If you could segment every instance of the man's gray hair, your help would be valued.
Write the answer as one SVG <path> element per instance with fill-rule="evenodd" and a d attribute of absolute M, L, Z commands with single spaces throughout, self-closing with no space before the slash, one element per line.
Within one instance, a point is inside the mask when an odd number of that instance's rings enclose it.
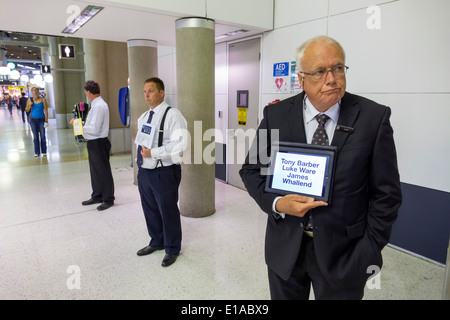
<path fill-rule="evenodd" d="M 328 44 L 336 45 L 341 49 L 343 56 L 344 62 L 345 64 L 345 52 L 343 48 L 338 41 L 328 36 L 322 35 L 318 36 L 317 36 L 305 41 L 297 50 L 296 55 L 296 63 L 299 69 L 299 71 L 303 71 L 303 68 L 302 61 L 304 53 L 309 46 L 313 43 L 318 42 L 324 42 Z"/>

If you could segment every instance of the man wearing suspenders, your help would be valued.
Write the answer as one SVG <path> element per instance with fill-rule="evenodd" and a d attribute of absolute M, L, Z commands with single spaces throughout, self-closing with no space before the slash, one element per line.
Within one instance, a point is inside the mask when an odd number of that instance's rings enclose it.
<path fill-rule="evenodd" d="M 181 179 L 181 162 L 182 152 L 186 149 L 187 143 L 186 135 L 187 129 L 186 120 L 178 109 L 170 107 L 164 100 L 164 82 L 160 79 L 155 77 L 146 80 L 144 86 L 144 96 L 149 109 L 138 118 L 136 143 L 137 147 L 137 164 L 139 168 L 137 179 L 141 202 L 149 235 L 151 239 L 149 245 L 138 251 L 137 255 L 141 256 L 150 254 L 155 251 L 164 249 L 166 254 L 162 262 L 163 267 L 173 264 L 176 260 L 181 248 L 181 240 L 182 236 L 180 214 L 178 206 L 178 190 Z"/>

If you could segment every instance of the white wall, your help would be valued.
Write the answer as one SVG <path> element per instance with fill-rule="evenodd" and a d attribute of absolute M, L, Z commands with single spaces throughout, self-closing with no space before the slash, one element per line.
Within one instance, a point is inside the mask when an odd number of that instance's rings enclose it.
<path fill-rule="evenodd" d="M 227 48 L 227 43 L 223 42 L 216 45 L 215 50 L 215 96 L 215 128 L 219 130 L 223 134 L 216 137 L 216 142 L 219 143 L 226 144 L 226 131 L 228 127 L 228 69 L 227 65 L 228 61 Z M 219 110 L 222 114 L 221 118 L 219 118 Z"/>
<path fill-rule="evenodd" d="M 450 78 L 447 74 L 450 70 L 450 22 L 447 15 L 450 10 L 450 0 L 409 0 L 387 1 L 351 0 L 320 0 L 316 1 L 302 0 L 275 0 L 275 30 L 264 33 L 261 111 L 265 104 L 275 99 L 285 99 L 293 94 L 272 94 L 272 63 L 295 60 L 295 49 L 304 41 L 316 35 L 327 34 L 340 42 L 345 49 L 347 58 L 346 64 L 350 67 L 347 77 L 347 91 L 364 96 L 391 107 L 392 111 L 391 120 L 397 147 L 400 173 L 402 182 L 439 190 L 450 192 L 450 170 L 448 166 L 450 154 Z M 367 22 L 373 13 L 367 13 L 367 7 L 373 3 L 378 4 L 381 29 L 368 29 Z"/>
<path fill-rule="evenodd" d="M 177 90 L 176 67 L 176 48 L 172 47 L 164 46 L 158 46 L 158 77 L 164 82 L 165 88 L 165 100 L 169 105 L 173 107 L 177 107 Z"/>

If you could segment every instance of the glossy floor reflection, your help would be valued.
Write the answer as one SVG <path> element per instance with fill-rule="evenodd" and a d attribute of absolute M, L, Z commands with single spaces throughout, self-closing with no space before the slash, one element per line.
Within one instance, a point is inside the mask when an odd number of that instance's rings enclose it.
<path fill-rule="evenodd" d="M 48 158 L 34 158 L 31 130 L 15 109 L 11 117 L 4 106 L 0 109 L 0 299 L 269 299 L 269 294 L 263 248 L 266 218 L 246 192 L 218 181 L 216 183 L 216 213 L 206 218 L 196 219 L 182 217 L 183 239 L 181 255 L 175 264 L 167 268 L 161 268 L 164 251 L 140 258 L 135 253 L 149 242 L 137 188 L 133 183 L 133 174 L 130 154 L 112 156 L 111 161 L 115 183 L 116 201 L 114 207 L 99 213 L 95 205 L 83 207 L 80 201 L 88 199 L 91 192 L 86 148 L 85 144 L 74 141 L 72 129 L 55 129 L 55 121 L 51 119 L 48 131 Z M 372 282 L 372 289 L 366 288 L 365 299 L 441 299 L 444 276 L 444 268 L 388 247 L 383 252 L 385 264 L 380 278 Z"/>

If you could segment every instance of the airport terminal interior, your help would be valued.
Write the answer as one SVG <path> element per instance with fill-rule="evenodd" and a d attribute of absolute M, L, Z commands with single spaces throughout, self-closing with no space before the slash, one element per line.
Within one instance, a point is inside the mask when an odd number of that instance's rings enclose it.
<path fill-rule="evenodd" d="M 176 263 L 166 268 L 160 266 L 165 252 L 161 251 L 140 258 L 135 253 L 149 242 L 137 187 L 134 183 L 131 154 L 112 155 L 111 162 L 116 192 L 115 205 L 106 211 L 96 211 L 96 205 L 82 206 L 81 202 L 89 198 L 91 193 L 86 143 L 75 141 L 72 129 L 56 129 L 55 119 L 50 119 L 47 133 L 48 157 L 34 157 L 31 128 L 21 120 L 21 112 L 14 107 L 11 115 L 5 106 L 0 106 L 0 201 L 1 205 L 0 228 L 0 299 L 226 299 L 259 300 L 270 298 L 263 250 L 266 218 L 246 191 L 233 187 L 219 180 L 215 181 L 216 213 L 204 218 L 182 218 L 183 241 L 180 255 Z M 396 300 L 411 299 L 441 299 L 445 274 L 444 267 L 387 246 L 383 251 L 384 265 L 379 276 L 370 280 L 366 286 L 364 300 L 378 299 Z"/>

